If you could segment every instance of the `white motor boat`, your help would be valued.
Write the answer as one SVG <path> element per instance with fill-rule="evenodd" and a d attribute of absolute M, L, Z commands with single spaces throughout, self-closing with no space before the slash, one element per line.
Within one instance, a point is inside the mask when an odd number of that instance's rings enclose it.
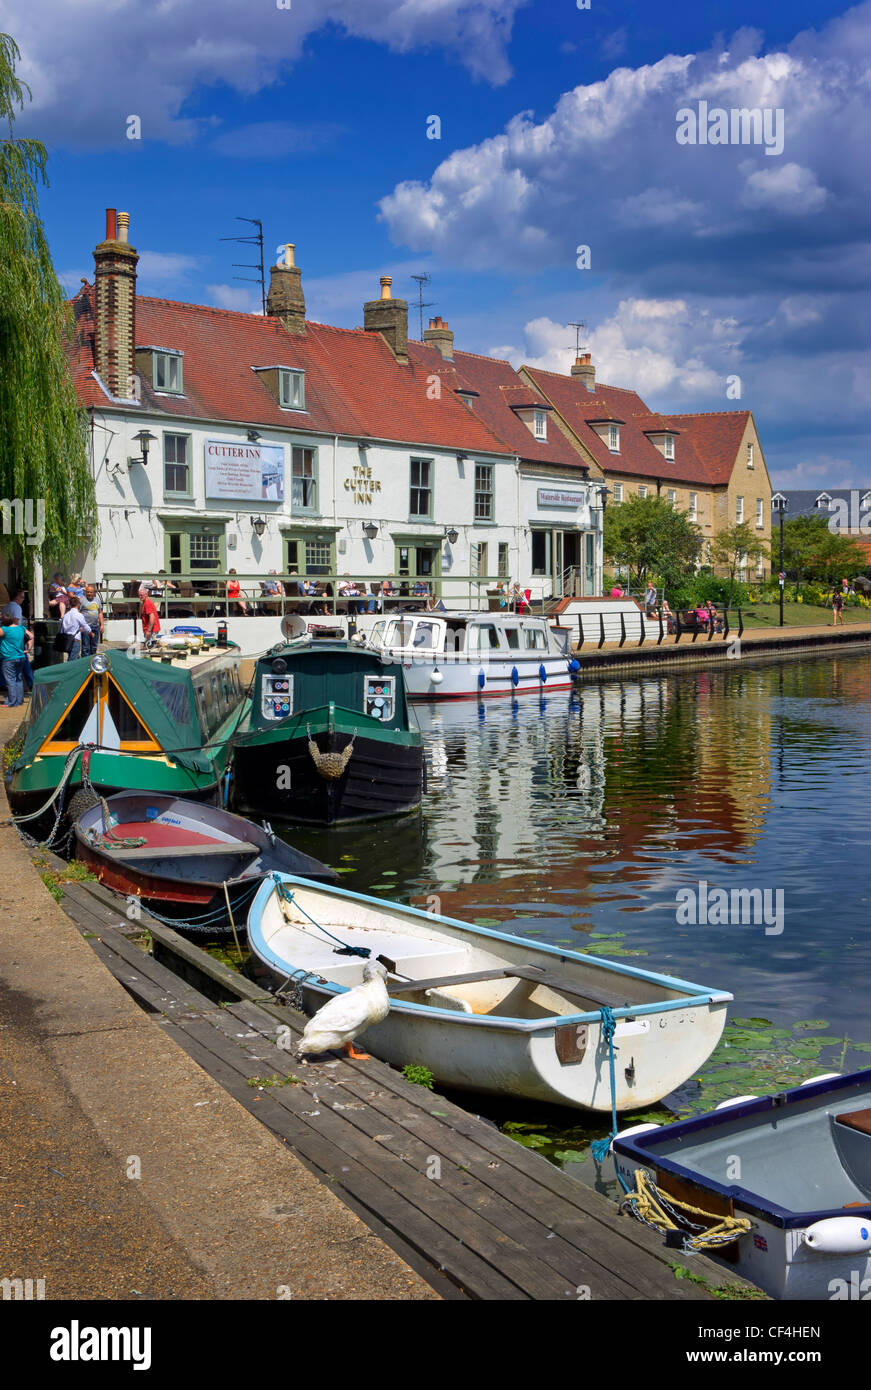
<path fill-rule="evenodd" d="M 408 694 L 412 701 L 495 697 L 570 688 L 580 664 L 570 653 L 571 630 L 555 626 L 544 617 L 490 612 L 407 612 L 380 618 L 366 634 L 365 644 L 403 664 Z"/>

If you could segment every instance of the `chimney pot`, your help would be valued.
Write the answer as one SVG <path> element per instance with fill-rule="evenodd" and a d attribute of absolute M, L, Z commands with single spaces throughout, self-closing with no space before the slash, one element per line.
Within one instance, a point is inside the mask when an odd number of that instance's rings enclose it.
<path fill-rule="evenodd" d="M 127 212 L 122 211 L 118 213 L 117 221 L 118 227 L 117 239 L 126 245 L 129 241 L 129 228 L 130 218 Z"/>
<path fill-rule="evenodd" d="M 392 296 L 391 294 L 392 278 L 393 277 L 385 276 L 380 278 L 381 292 L 381 300 L 390 300 Z"/>
<path fill-rule="evenodd" d="M 106 211 L 106 240 L 117 240 L 117 217 L 116 210 L 107 208 Z"/>
<path fill-rule="evenodd" d="M 284 265 L 288 268 L 295 268 L 295 244 L 287 243 L 284 249 Z"/>
<path fill-rule="evenodd" d="M 591 361 L 591 353 L 587 352 L 577 356 L 576 360 L 571 369 L 571 376 L 581 381 L 589 391 L 595 392 L 595 379 L 596 373 Z"/>

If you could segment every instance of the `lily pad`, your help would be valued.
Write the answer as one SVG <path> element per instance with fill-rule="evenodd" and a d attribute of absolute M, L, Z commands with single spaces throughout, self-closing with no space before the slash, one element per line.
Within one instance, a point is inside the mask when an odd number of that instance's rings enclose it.
<path fill-rule="evenodd" d="M 556 1150 L 553 1155 L 555 1159 L 561 1162 L 580 1162 L 586 1160 L 587 1154 L 576 1150 Z"/>

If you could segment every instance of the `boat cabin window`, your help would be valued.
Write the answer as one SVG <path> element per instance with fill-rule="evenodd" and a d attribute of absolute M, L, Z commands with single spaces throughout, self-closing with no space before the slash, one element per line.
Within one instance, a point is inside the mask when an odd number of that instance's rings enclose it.
<path fill-rule="evenodd" d="M 376 676 L 364 675 L 364 711 L 368 716 L 385 721 L 393 720 L 395 708 L 395 677 Z"/>
<path fill-rule="evenodd" d="M 539 628 L 524 628 L 525 647 L 530 650 L 547 650 L 547 645 L 546 634 Z"/>
<path fill-rule="evenodd" d="M 287 718 L 293 712 L 293 676 L 286 673 L 264 673 L 261 688 L 261 718 L 274 721 Z"/>
<path fill-rule="evenodd" d="M 519 629 L 514 627 L 507 627 L 503 629 L 509 649 L 515 650 L 519 649 L 520 643 L 520 638 Z"/>
<path fill-rule="evenodd" d="M 381 620 L 374 625 L 371 631 L 369 640 L 371 645 L 375 646 L 379 646 L 383 645 L 386 625 L 385 621 Z"/>
<path fill-rule="evenodd" d="M 404 647 L 410 644 L 413 622 L 407 619 L 400 620 L 394 620 L 388 625 L 386 633 L 386 645 L 393 647 Z"/>
<path fill-rule="evenodd" d="M 445 637 L 445 650 L 449 652 L 461 652 L 465 649 L 466 641 L 466 630 L 464 626 L 448 624 L 446 628 Z"/>
<path fill-rule="evenodd" d="M 144 743 L 151 746 L 153 741 L 148 731 L 116 685 L 110 681 L 108 692 L 108 712 L 118 734 L 121 745 L 133 743 Z"/>
<path fill-rule="evenodd" d="M 52 737 L 52 742 L 69 742 L 75 745 L 78 741 L 93 707 L 94 697 L 91 680 L 89 679 L 83 689 L 67 710 L 61 723 Z"/>
<path fill-rule="evenodd" d="M 500 645 L 499 632 L 494 624 L 477 624 L 469 627 L 469 647 L 473 650 L 480 650 L 497 649 Z"/>
<path fill-rule="evenodd" d="M 436 623 L 424 621 L 417 621 L 412 644 L 414 648 L 424 648 L 435 649 L 437 645 L 437 635 L 438 629 Z"/>

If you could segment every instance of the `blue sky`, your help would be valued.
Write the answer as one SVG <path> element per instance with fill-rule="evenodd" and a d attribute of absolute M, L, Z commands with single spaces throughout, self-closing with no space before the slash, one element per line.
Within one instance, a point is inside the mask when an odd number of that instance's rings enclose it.
<path fill-rule="evenodd" d="M 129 210 L 143 293 L 247 309 L 255 307 L 254 287 L 233 279 L 248 250 L 218 239 L 246 229 L 236 214 L 263 219 L 268 264 L 283 241 L 295 241 L 311 316 L 350 327 L 385 272 L 394 275 L 394 293 L 415 297 L 414 271 L 430 272 L 426 296 L 455 329 L 457 346 L 567 371 L 578 318 L 602 380 L 640 390 L 651 407 L 684 411 L 727 409 L 726 377 L 741 376 L 741 404 L 754 410 L 772 476 L 780 486 L 863 485 L 871 480 L 866 457 L 871 419 L 868 80 L 871 63 L 871 0 L 852 7 L 833 3 L 704 0 L 686 7 L 595 0 L 583 11 L 571 0 L 343 0 L 256 0 L 177 0 L 171 7 L 99 0 L 0 0 L 0 28 L 16 37 L 35 100 L 16 129 L 49 145 L 51 185 L 42 204 L 58 271 L 72 290 L 91 269 L 106 205 Z M 784 153 L 769 158 L 761 146 L 680 147 L 675 140 L 675 112 L 702 99 L 723 107 L 769 107 L 784 111 Z M 577 269 L 575 250 L 590 245 L 592 269 Z M 125 138 L 131 115 L 141 117 L 141 140 Z M 427 118 L 441 120 L 441 140 L 427 139 Z"/>

